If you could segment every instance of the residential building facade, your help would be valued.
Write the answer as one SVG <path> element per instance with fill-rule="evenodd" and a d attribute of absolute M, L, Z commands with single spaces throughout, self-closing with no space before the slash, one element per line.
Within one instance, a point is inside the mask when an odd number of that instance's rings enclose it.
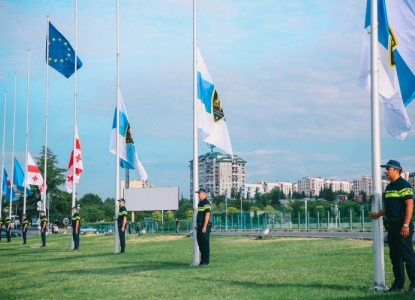
<path fill-rule="evenodd" d="M 240 158 L 236 154 L 232 157 L 227 154 L 223 154 L 219 152 L 210 152 L 198 157 L 199 188 L 205 188 L 207 191 L 207 197 L 210 199 L 217 195 L 224 195 L 226 190 L 229 198 L 231 195 L 231 191 L 233 188 L 237 194 L 240 188 L 245 188 L 246 178 L 246 161 Z M 190 169 L 190 195 L 193 195 L 193 160 L 191 160 L 189 165 Z"/>
<path fill-rule="evenodd" d="M 298 193 L 302 193 L 303 191 L 308 197 L 311 193 L 312 196 L 317 196 L 319 195 L 321 190 L 323 190 L 325 185 L 324 178 L 320 177 L 310 177 L 306 177 L 301 179 L 297 181 L 297 185 Z"/>

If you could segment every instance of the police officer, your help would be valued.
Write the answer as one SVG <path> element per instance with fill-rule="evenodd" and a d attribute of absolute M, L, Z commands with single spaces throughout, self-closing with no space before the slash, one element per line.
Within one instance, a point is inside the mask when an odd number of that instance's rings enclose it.
<path fill-rule="evenodd" d="M 125 199 L 122 198 L 118 200 L 119 204 L 119 208 L 118 219 L 114 216 L 114 220 L 117 220 L 118 226 L 118 230 L 120 242 L 121 249 L 120 253 L 124 253 L 125 251 L 125 233 L 127 218 L 127 210 L 125 206 Z"/>
<path fill-rule="evenodd" d="M 207 200 L 206 195 L 206 191 L 204 188 L 200 188 L 196 193 L 198 193 L 199 199 L 200 201 L 198 205 L 197 222 L 197 227 L 195 228 L 197 231 L 197 240 L 201 254 L 201 259 L 200 266 L 208 265 L 210 260 L 210 248 L 209 241 L 211 229 L 211 223 L 209 222 L 211 213 L 211 203 Z"/>
<path fill-rule="evenodd" d="M 2 219 L 0 215 L 0 231 L 1 233 L 2 224 Z M 0 235 L 0 242 L 1 240 L 1 234 Z M 1 199 L 0 201 L 2 201 Z"/>
<path fill-rule="evenodd" d="M 72 250 L 76 250 L 79 248 L 79 244 L 80 222 L 80 217 L 78 212 L 78 208 L 74 206 L 72 209 L 73 216 L 72 217 L 72 233 L 74 244 L 74 249 Z"/>
<path fill-rule="evenodd" d="M 6 225 L 6 230 L 7 242 L 10 242 L 11 240 L 11 221 L 9 216 L 7 216 L 6 218 L 5 227 Z"/>
<path fill-rule="evenodd" d="M 46 227 L 47 223 L 47 219 L 44 211 L 42 209 L 40 212 L 41 219 L 40 217 L 41 225 L 41 233 L 42 245 L 39 247 L 46 247 L 46 232 L 47 228 Z"/>
<path fill-rule="evenodd" d="M 26 214 L 23 214 L 22 217 L 22 244 L 26 244 L 26 239 L 27 229 L 29 221 L 28 222 Z"/>
<path fill-rule="evenodd" d="M 402 169 L 400 163 L 394 160 L 389 160 L 386 165 L 380 166 L 386 168 L 385 172 L 386 176 L 391 182 L 387 185 L 384 198 L 385 206 L 382 210 L 376 213 L 370 211 L 369 216 L 373 219 L 377 219 L 386 214 L 386 218 L 388 222 L 388 241 L 390 252 L 390 258 L 392 263 L 395 280 L 388 292 L 402 292 L 405 281 L 405 274 L 404 263 L 406 263 L 406 269 L 410 282 L 409 292 L 415 293 L 415 255 L 412 243 L 412 239 L 414 227 L 411 219 L 414 205 L 413 200 L 413 191 L 411 185 L 404 179 L 400 176 Z"/>

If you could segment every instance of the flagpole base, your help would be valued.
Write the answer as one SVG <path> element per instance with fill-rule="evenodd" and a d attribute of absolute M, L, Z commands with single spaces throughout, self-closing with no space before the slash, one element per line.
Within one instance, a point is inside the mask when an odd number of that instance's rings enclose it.
<path fill-rule="evenodd" d="M 199 263 L 197 262 L 194 262 L 188 266 L 195 267 L 199 266 Z"/>
<path fill-rule="evenodd" d="M 386 284 L 382 283 L 379 284 L 375 282 L 371 288 L 369 289 L 370 291 L 379 292 L 385 292 L 389 290 L 389 288 L 384 285 Z"/>

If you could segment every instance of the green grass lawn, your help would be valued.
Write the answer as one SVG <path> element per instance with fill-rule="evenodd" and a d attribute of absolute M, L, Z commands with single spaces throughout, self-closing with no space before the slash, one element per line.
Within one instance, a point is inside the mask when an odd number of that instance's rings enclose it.
<path fill-rule="evenodd" d="M 132 234 L 127 237 L 126 253 L 114 255 L 114 237 L 102 235 L 81 236 L 80 251 L 61 251 L 68 243 L 70 237 L 66 234 L 58 236 L 47 236 L 47 248 L 29 248 L 36 244 L 40 245 L 40 237 L 28 237 L 28 245 L 22 246 L 18 238 L 7 244 L 3 238 L 0 244 L 0 299 L 197 299 L 411 299 L 415 299 L 415 295 L 404 293 L 389 295 L 367 291 L 373 280 L 372 242 L 368 241 L 339 239 L 277 238 L 262 240 L 246 237 L 211 237 L 211 264 L 206 267 L 189 267 L 192 260 L 192 239 L 179 236 L 147 235 L 138 237 Z M 393 276 L 388 256 L 385 259 L 387 286 L 392 284 Z M 388 255 L 388 250 L 386 246 L 384 252 Z M 410 285 L 407 281 L 405 289 Z"/>

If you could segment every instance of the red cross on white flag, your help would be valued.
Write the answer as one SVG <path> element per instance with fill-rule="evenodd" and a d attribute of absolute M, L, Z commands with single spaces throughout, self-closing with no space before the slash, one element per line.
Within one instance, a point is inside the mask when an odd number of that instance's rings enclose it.
<path fill-rule="evenodd" d="M 76 186 L 79 183 L 80 175 L 83 170 L 83 165 L 82 161 L 81 148 L 78 133 L 77 127 L 76 125 L 75 135 L 76 133 L 75 139 L 76 137 L 76 145 L 75 154 L 74 156 L 74 151 L 72 151 L 68 168 L 66 178 L 66 188 L 68 193 L 71 193 L 73 188 L 73 182 L 75 181 Z M 73 157 L 75 156 L 75 174 L 74 173 L 74 161 Z"/>
<path fill-rule="evenodd" d="M 26 184 L 24 185 L 36 185 L 38 186 L 40 191 L 42 192 L 43 191 L 43 187 L 44 181 L 42 176 L 37 166 L 34 161 L 29 152 L 28 151 L 27 163 L 28 167 L 27 174 L 27 182 L 25 179 Z"/>

